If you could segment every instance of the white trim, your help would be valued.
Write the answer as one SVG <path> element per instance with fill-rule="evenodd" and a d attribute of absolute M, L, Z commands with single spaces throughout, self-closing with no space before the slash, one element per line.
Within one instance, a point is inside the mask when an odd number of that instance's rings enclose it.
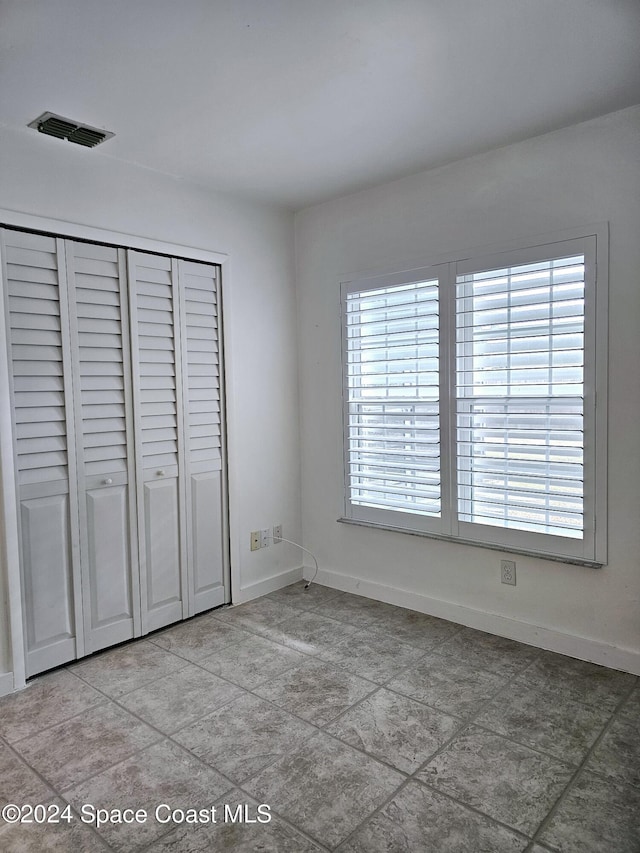
<path fill-rule="evenodd" d="M 236 386 L 234 380 L 236 349 L 232 342 L 233 313 L 235 309 L 234 300 L 235 293 L 232 284 L 232 261 L 227 258 L 220 270 L 221 311 L 223 315 L 223 320 L 219 339 L 224 373 L 220 376 L 221 392 L 224 396 L 225 442 L 226 458 L 223 462 L 223 472 L 226 476 L 226 485 L 229 586 L 227 590 L 229 603 L 241 595 L 242 533 L 240 526 L 243 490 L 238 473 L 241 469 L 241 447 L 236 448 L 236 436 L 240 433 L 235 424 L 240 421 L 235 404 L 236 395 L 227 391 Z"/>
<path fill-rule="evenodd" d="M 0 674 L 0 697 L 4 696 L 24 687 L 25 683 L 24 678 L 20 684 L 16 683 L 14 684 L 14 672 L 9 672 Z"/>
<path fill-rule="evenodd" d="M 317 583 L 339 590 L 370 598 L 430 615 L 472 628 L 518 641 L 529 645 L 640 676 L 640 652 L 629 648 L 619 647 L 588 638 L 565 633 L 555 629 L 446 601 L 417 593 L 391 587 L 329 570 L 319 569 Z"/>
<path fill-rule="evenodd" d="M 541 235 L 525 236 L 520 239 L 512 239 L 493 244 L 472 247 L 461 250 L 435 254 L 425 257 L 423 254 L 419 260 L 407 263 L 406 257 L 392 265 L 386 264 L 363 270 L 348 272 L 338 278 L 339 282 L 345 285 L 362 280 L 375 286 L 375 280 L 381 277 L 388 278 L 397 275 L 401 279 L 408 275 L 416 275 L 419 270 L 444 264 L 464 261 L 472 257 L 480 258 L 485 255 L 502 253 L 588 237 L 595 236 L 600 241 L 608 243 L 609 225 L 608 221 L 603 221 L 569 229 L 565 229 Z"/>
<path fill-rule="evenodd" d="M 287 570 L 271 577 L 253 583 L 241 588 L 238 594 L 234 596 L 233 604 L 236 605 L 247 602 L 287 586 L 303 579 L 304 565 L 296 568 Z"/>
<path fill-rule="evenodd" d="M 0 208 L 0 226 L 19 228 L 48 233 L 57 236 L 113 245 L 117 247 L 132 248 L 140 251 L 185 258 L 215 264 L 223 264 L 228 258 L 227 254 L 148 238 L 105 229 L 98 228 L 56 219 Z"/>

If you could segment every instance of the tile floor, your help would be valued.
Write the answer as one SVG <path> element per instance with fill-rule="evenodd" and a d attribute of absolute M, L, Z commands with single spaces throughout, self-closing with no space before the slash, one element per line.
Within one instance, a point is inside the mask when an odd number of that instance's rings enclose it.
<path fill-rule="evenodd" d="M 342 853 L 420 852 L 445 853 L 640 853 L 640 686 L 638 678 L 546 652 L 420 614 L 314 585 L 307 591 L 297 584 L 250 603 L 213 612 L 35 679 L 27 690 L 0 700 L 0 803 L 42 803 L 59 824 L 0 824 L 0 849 L 5 853 L 124 851 L 265 851 L 272 853 L 309 853 L 336 849 Z M 271 822 L 258 822 L 258 804 L 269 805 Z M 108 810 L 109 818 L 97 829 L 96 808 Z M 124 809 L 145 810 L 136 822 Z"/>

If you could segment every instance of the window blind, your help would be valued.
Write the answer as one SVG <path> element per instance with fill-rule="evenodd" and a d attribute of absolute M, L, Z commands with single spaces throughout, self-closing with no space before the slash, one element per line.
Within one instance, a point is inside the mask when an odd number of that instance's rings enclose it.
<path fill-rule="evenodd" d="M 583 537 L 584 461 L 584 399 L 583 382 L 585 315 L 585 258 L 580 255 L 462 275 L 456 278 L 456 414 L 458 518 L 463 521 L 576 538 Z"/>
<path fill-rule="evenodd" d="M 441 491 L 439 413 L 439 301 L 437 280 L 427 280 L 348 294 L 346 300 L 346 331 L 347 353 L 346 380 L 347 406 L 347 485 L 349 500 L 353 505 L 385 509 L 389 508 L 408 513 L 439 517 L 441 510 Z"/>

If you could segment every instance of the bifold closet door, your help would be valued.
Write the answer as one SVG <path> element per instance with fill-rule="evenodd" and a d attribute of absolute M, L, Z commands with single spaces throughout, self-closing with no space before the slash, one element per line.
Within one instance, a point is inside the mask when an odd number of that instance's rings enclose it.
<path fill-rule="evenodd" d="M 177 261 L 161 256 L 128 251 L 128 263 L 132 337 L 132 360 L 138 499 L 139 549 L 142 634 L 180 620 L 188 615 L 184 497 L 184 466 L 182 424 L 182 394 L 177 282 Z"/>
<path fill-rule="evenodd" d="M 222 455 L 220 357 L 219 346 L 219 292 L 218 267 L 180 260 L 178 264 L 183 356 L 183 387 L 184 391 L 186 508 L 188 524 L 187 549 L 190 613 L 196 613 L 225 603 L 225 577 L 226 555 L 224 529 L 224 501 Z"/>
<path fill-rule="evenodd" d="M 27 677 L 83 655 L 76 477 L 74 447 L 73 401 L 66 288 L 64 241 L 52 237 L 7 230 L 2 231 L 3 274 L 8 319 L 19 512 L 22 585 Z"/>
<path fill-rule="evenodd" d="M 85 650 L 87 654 L 140 635 L 140 602 L 137 564 L 132 407 L 125 251 L 117 248 L 70 241 L 66 245 L 67 272 L 69 284 L 70 325 L 74 389 L 75 429 L 77 445 L 78 499 Z"/>

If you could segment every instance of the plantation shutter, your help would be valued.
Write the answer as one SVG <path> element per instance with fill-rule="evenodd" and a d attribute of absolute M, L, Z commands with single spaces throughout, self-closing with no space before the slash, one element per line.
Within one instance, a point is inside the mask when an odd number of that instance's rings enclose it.
<path fill-rule="evenodd" d="M 345 301 L 346 385 L 347 496 L 352 517 L 368 520 L 383 519 L 386 511 L 413 515 L 428 519 L 439 519 L 441 514 L 439 351 L 439 298 L 437 277 L 365 290 L 353 284 Z"/>
<path fill-rule="evenodd" d="M 582 540 L 584 529 L 584 439 L 585 255 L 580 254 L 458 274 L 456 290 L 457 339 L 456 344 L 458 513 L 461 521 Z"/>

